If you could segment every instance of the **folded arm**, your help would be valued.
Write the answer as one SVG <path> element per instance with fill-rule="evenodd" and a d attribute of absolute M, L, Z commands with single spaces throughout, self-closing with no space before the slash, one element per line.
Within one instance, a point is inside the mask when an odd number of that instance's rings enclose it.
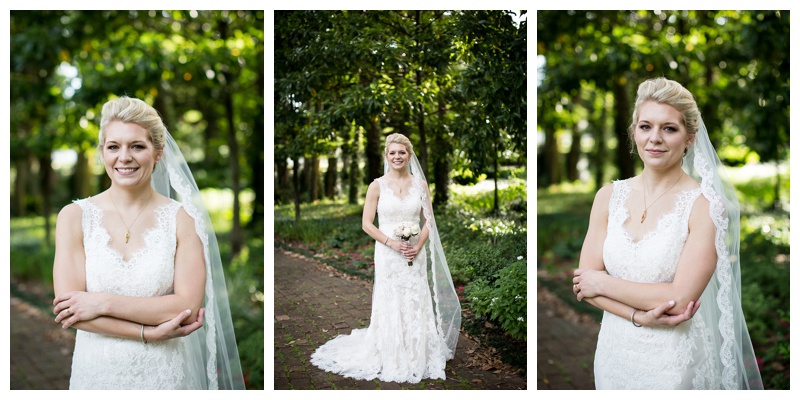
<path fill-rule="evenodd" d="M 603 258 L 603 245 L 606 239 L 608 220 L 608 207 L 613 188 L 610 184 L 600 189 L 596 196 L 591 210 L 589 226 L 580 255 L 579 268 L 576 272 L 577 276 L 574 281 L 573 290 L 579 301 L 584 300 L 589 304 L 623 318 L 630 319 L 635 309 L 644 310 L 633 317 L 637 323 L 648 326 L 675 326 L 691 318 L 697 310 L 699 303 L 695 302 L 681 306 L 671 299 L 665 299 L 660 302 L 645 307 L 632 305 L 627 299 L 616 296 L 610 296 L 603 293 L 585 293 L 578 285 L 581 281 L 581 274 L 596 277 L 599 282 L 603 279 L 614 279 L 618 281 L 632 283 L 624 280 L 612 277 L 606 273 Z"/>
<path fill-rule="evenodd" d="M 202 243 L 196 233 L 193 219 L 182 209 L 178 211 L 177 236 L 177 245 L 175 259 L 174 294 L 156 297 L 134 297 L 105 293 L 86 292 L 85 280 L 85 255 L 82 241 L 81 210 L 74 204 L 64 208 L 59 215 L 56 231 L 56 254 L 54 266 L 54 288 L 56 296 L 54 300 L 56 319 L 64 327 L 74 326 L 78 329 L 127 337 L 131 327 L 140 327 L 141 324 L 155 326 L 171 321 L 188 309 L 191 314 L 182 316 L 181 321 L 190 324 L 202 319 L 198 314 L 203 301 L 205 280 L 205 259 Z M 131 322 L 130 326 L 123 322 Z"/>
<path fill-rule="evenodd" d="M 689 219 L 689 233 L 679 260 L 674 280 L 668 283 L 641 283 L 629 281 L 598 272 L 581 264 L 581 268 L 575 272 L 574 283 L 580 286 L 583 297 L 603 296 L 642 310 L 651 310 L 668 301 L 675 301 L 675 306 L 667 312 L 672 315 L 682 314 L 686 308 L 695 305 L 708 283 L 714 271 L 717 260 L 714 237 L 716 229 L 709 215 L 709 201 L 701 196 L 696 200 Z"/>

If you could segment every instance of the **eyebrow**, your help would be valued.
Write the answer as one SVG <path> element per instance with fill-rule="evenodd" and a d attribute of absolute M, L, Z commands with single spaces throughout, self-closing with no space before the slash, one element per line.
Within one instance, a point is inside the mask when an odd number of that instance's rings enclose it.
<path fill-rule="evenodd" d="M 661 125 L 675 125 L 680 126 L 680 124 L 675 122 L 669 121 L 665 122 Z M 653 124 L 648 120 L 640 119 L 638 123 L 636 124 L 644 123 Z"/>

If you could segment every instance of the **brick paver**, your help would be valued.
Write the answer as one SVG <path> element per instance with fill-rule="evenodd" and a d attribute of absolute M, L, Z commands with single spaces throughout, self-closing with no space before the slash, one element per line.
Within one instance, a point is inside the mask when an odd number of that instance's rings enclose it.
<path fill-rule="evenodd" d="M 424 380 L 417 384 L 402 384 L 374 381 L 361 381 L 322 371 L 310 363 L 310 356 L 317 347 L 341 333 L 347 334 L 354 328 L 368 327 L 371 310 L 372 283 L 343 277 L 330 268 L 310 259 L 276 248 L 274 252 L 274 300 L 274 351 L 274 389 L 464 389 L 527 389 L 526 378 L 469 367 L 469 357 L 480 345 L 461 334 L 454 359 L 447 362 L 446 380 Z"/>
<path fill-rule="evenodd" d="M 52 321 L 54 317 L 45 311 L 35 307 L 18 298 L 12 296 L 10 304 L 11 311 L 10 354 L 10 389 L 68 389 L 75 335 L 73 330 L 62 331 L 60 325 Z"/>
<path fill-rule="evenodd" d="M 539 285 L 537 291 L 537 389 L 594 389 L 593 362 L 600 325 L 579 315 L 555 296 Z"/>

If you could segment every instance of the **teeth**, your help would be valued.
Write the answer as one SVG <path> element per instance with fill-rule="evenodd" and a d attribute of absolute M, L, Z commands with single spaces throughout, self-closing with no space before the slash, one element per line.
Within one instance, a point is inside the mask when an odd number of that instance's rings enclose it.
<path fill-rule="evenodd" d="M 135 168 L 125 168 L 127 169 L 118 168 L 118 172 L 119 171 L 123 173 L 127 173 L 135 171 Z"/>

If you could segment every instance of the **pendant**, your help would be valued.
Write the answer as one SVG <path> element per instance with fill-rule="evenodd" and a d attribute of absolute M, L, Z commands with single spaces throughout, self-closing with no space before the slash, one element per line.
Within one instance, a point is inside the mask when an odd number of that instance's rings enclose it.
<path fill-rule="evenodd" d="M 125 243 L 127 244 L 129 240 L 130 236 L 130 234 L 128 230 L 126 233 L 125 239 Z"/>
<path fill-rule="evenodd" d="M 646 218 L 647 211 L 646 208 L 642 215 L 640 223 L 643 223 Z"/>

